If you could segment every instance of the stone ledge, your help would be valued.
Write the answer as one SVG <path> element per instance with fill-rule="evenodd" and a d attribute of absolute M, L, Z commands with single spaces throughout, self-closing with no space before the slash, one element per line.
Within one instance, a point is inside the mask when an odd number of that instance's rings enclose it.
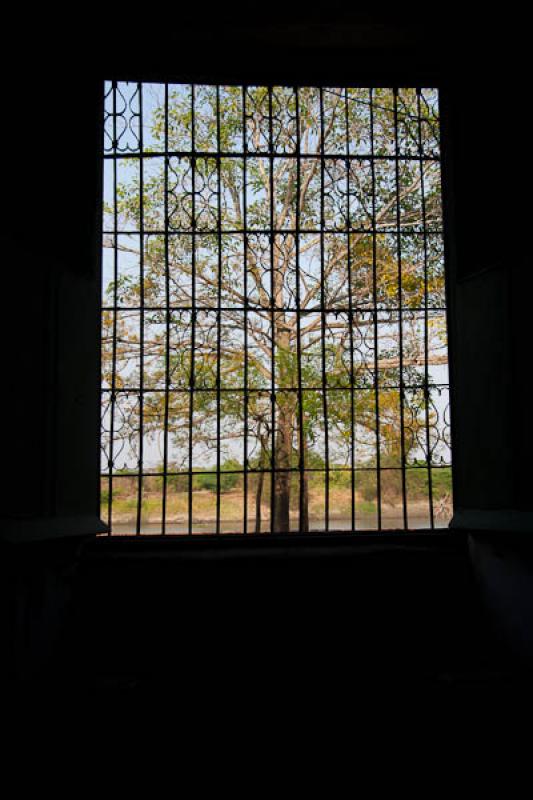
<path fill-rule="evenodd" d="M 92 537 L 98 534 L 107 532 L 108 528 L 96 515 L 81 515 L 77 516 L 47 517 L 28 519 L 5 519 L 0 521 L 0 541 L 13 545 L 21 545 L 66 539 L 70 539 L 82 537 Z"/>
<path fill-rule="evenodd" d="M 479 509 L 457 509 L 450 524 L 450 530 L 464 530 L 472 532 L 481 531 L 533 532 L 533 512 L 510 509 L 487 510 Z"/>

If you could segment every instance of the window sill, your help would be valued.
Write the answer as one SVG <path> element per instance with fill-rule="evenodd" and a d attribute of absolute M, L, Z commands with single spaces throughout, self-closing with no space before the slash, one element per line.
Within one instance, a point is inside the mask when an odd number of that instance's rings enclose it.
<path fill-rule="evenodd" d="M 450 529 L 457 531 L 462 530 L 470 532 L 493 531 L 524 533 L 533 532 L 533 512 L 510 509 L 487 510 L 471 509 L 457 509 L 450 524 Z"/>
<path fill-rule="evenodd" d="M 140 559 L 174 559 L 180 561 L 197 561 L 284 560 L 344 559 L 354 556 L 392 552 L 447 552 L 451 553 L 466 552 L 466 538 L 461 532 L 444 529 L 437 531 L 427 529 L 414 532 L 395 531 L 351 533 L 343 532 L 279 535 L 266 534 L 258 535 L 200 535 L 191 537 L 185 536 L 137 536 L 101 537 L 89 543 L 84 553 L 94 558 L 135 560 Z"/>
<path fill-rule="evenodd" d="M 88 515 L 81 515 L 77 516 L 51 517 L 10 520 L 2 520 L 0 524 L 0 541 L 10 545 L 21 545 L 68 539 L 91 538 L 108 530 L 106 525 L 96 516 Z"/>

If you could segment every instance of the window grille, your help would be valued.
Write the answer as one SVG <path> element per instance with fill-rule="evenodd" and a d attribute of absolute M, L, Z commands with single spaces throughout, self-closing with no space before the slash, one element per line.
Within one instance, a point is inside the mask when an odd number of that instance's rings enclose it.
<path fill-rule="evenodd" d="M 438 91 L 424 88 L 349 88 L 164 84 L 109 82 L 105 83 L 102 338 L 102 512 L 113 534 L 277 533 L 317 531 L 430 528 L 446 525 L 451 515 L 451 474 Z"/>

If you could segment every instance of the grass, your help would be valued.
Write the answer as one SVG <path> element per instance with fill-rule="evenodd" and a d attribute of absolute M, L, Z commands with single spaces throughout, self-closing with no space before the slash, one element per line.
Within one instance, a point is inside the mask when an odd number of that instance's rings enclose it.
<path fill-rule="evenodd" d="M 216 518 L 216 492 L 205 490 L 197 490 L 192 492 L 192 509 L 195 522 L 213 522 Z M 243 520 L 244 494 L 242 488 L 220 494 L 220 517 L 222 521 L 230 522 Z M 329 507 L 330 519 L 349 519 L 351 515 L 351 490 L 347 487 L 330 486 Z M 136 518 L 137 511 L 137 496 L 133 493 L 129 494 L 113 491 L 113 517 L 116 522 L 129 522 Z M 167 494 L 166 515 L 168 522 L 187 522 L 189 502 L 187 492 L 169 490 Z M 162 520 L 162 491 L 145 491 L 142 500 L 142 518 L 145 523 L 156 523 Z M 323 486 L 310 486 L 309 495 L 309 518 L 317 520 L 324 518 L 325 508 L 325 490 Z M 356 491 L 356 514 L 371 515 L 376 513 L 376 502 Z M 384 498 L 383 509 L 385 515 L 401 514 L 401 496 L 396 498 Z M 427 497 L 423 496 L 410 498 L 410 513 L 414 515 L 427 513 Z M 248 492 L 248 518 L 252 520 L 255 516 L 255 496 L 253 491 Z M 291 518 L 298 519 L 298 492 L 296 489 L 291 500 Z M 264 501 L 262 505 L 262 518 L 266 521 L 270 514 L 270 506 L 268 494 L 265 490 Z M 104 514 L 107 507 L 107 497 L 103 492 L 102 503 L 102 510 Z M 441 495 L 437 492 L 436 499 Z"/>

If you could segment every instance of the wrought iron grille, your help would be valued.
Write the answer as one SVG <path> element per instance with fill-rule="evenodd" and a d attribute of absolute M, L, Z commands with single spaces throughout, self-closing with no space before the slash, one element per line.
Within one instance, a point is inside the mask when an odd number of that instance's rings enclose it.
<path fill-rule="evenodd" d="M 424 88 L 348 88 L 158 84 L 108 82 L 105 88 L 102 343 L 102 512 L 114 534 L 324 531 L 432 527 L 447 524 L 452 509 L 438 91 Z"/>

